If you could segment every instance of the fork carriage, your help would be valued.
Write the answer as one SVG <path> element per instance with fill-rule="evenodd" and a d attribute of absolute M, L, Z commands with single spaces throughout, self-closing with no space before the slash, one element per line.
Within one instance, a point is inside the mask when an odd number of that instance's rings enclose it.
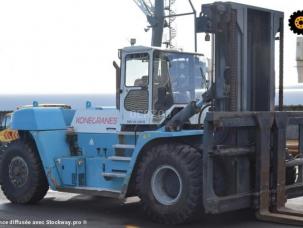
<path fill-rule="evenodd" d="M 301 225 L 303 221 L 302 213 L 291 210 L 285 206 L 288 199 L 303 196 L 303 174 L 302 170 L 303 164 L 303 112 L 211 112 L 207 114 L 205 122 L 205 129 L 203 142 L 203 183 L 209 183 L 203 186 L 203 195 L 205 211 L 209 213 L 218 213 L 252 207 L 258 209 L 257 213 L 257 217 L 262 220 Z M 218 161 L 224 157 L 226 164 L 230 163 L 233 168 L 228 175 L 232 175 L 234 178 L 225 177 L 227 180 L 234 179 L 233 183 L 227 183 L 233 187 L 228 193 L 218 196 L 215 189 L 208 186 L 216 186 L 213 181 L 216 170 L 220 164 Z M 287 144 L 287 127 L 293 125 L 297 126 L 299 130 L 297 153 L 295 158 L 287 158 L 288 151 Z M 295 177 L 287 175 L 287 171 L 291 171 L 293 168 L 295 171 Z M 222 135 L 227 135 L 222 141 Z M 225 175 L 222 171 L 219 175 Z"/>

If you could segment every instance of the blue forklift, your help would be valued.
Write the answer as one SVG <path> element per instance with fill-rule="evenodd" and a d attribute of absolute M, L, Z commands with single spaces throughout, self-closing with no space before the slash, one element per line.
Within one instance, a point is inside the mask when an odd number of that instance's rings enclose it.
<path fill-rule="evenodd" d="M 244 209 L 254 209 L 259 220 L 303 226 L 303 214 L 285 207 L 287 199 L 303 196 L 303 112 L 283 112 L 283 24 L 284 16 L 282 12 L 230 2 L 216 2 L 202 5 L 201 13 L 195 19 L 196 33 L 205 33 L 207 39 L 211 38 L 212 50 L 212 69 L 208 77 L 203 56 L 199 54 L 168 50 L 155 47 L 133 46 L 119 50 L 120 66 L 116 63 L 116 107 L 96 107 L 88 101 L 82 110 L 67 109 L 60 107 L 41 107 L 35 102 L 32 108 L 16 110 L 12 116 L 12 128 L 18 131 L 20 138 L 9 145 L 0 158 L 0 182 L 3 193 L 12 203 L 29 204 L 42 200 L 49 188 L 56 191 L 104 196 L 121 199 L 133 196 L 138 196 L 148 217 L 157 222 L 168 224 L 180 224 L 192 221 L 204 213 L 215 214 Z M 290 154 L 287 147 L 287 132 L 290 125 L 296 127 L 298 146 L 296 157 Z M 279 55 L 279 111 L 275 111 L 275 53 Z"/>

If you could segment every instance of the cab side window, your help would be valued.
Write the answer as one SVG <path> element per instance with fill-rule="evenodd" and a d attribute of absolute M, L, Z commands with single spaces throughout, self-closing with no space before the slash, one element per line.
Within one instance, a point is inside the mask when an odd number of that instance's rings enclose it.
<path fill-rule="evenodd" d="M 129 88 L 124 101 L 124 106 L 127 111 L 143 113 L 147 113 L 148 109 L 149 99 L 148 85 L 149 81 L 149 53 L 137 53 L 135 54 L 130 54 L 126 56 L 125 64 L 126 68 L 125 73 L 125 86 Z"/>
<path fill-rule="evenodd" d="M 126 56 L 126 72 L 125 85 L 128 87 L 147 87 L 148 85 L 148 79 L 149 59 L 149 55 L 146 53 L 142 53 L 138 54 L 131 54 Z"/>

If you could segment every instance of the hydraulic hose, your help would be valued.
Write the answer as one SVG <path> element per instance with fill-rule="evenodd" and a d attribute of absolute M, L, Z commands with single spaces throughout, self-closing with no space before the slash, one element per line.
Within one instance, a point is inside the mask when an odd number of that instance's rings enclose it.
<path fill-rule="evenodd" d="M 165 127 L 166 130 L 169 131 L 178 131 L 182 130 L 183 125 L 194 115 L 200 112 L 204 105 L 204 102 L 202 98 L 201 100 L 197 101 L 193 101 L 191 102 L 180 111 L 168 121 Z"/>

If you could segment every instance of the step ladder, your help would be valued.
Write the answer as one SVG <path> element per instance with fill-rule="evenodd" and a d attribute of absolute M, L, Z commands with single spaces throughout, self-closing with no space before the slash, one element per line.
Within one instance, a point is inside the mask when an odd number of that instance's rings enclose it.
<path fill-rule="evenodd" d="M 259 209 L 256 214 L 258 219 L 264 221 L 303 226 L 303 212 L 293 210 L 286 207 L 287 198 L 286 177 L 286 169 L 288 165 L 286 162 L 286 132 L 288 123 L 292 121 L 297 121 L 298 124 L 303 124 L 303 114 L 290 113 L 284 112 L 261 112 L 256 114 L 257 124 L 258 122 L 256 165 L 256 169 L 257 173 L 256 178 L 256 187 L 259 193 L 258 200 Z M 292 165 L 296 165 L 303 166 L 302 159 L 292 160 Z M 271 138 L 273 143 L 273 149 L 271 154 Z M 298 187 L 302 189 L 302 185 Z"/>
<path fill-rule="evenodd" d="M 108 180 L 117 179 L 122 179 L 126 178 L 129 164 L 130 164 L 131 160 L 132 151 L 135 149 L 136 145 L 134 144 L 127 144 L 125 138 L 125 137 L 130 136 L 136 134 L 133 132 L 119 132 L 118 135 L 119 139 L 118 144 L 115 144 L 112 146 L 115 152 L 114 155 L 107 158 L 109 162 L 108 161 L 110 168 L 106 170 L 108 171 L 102 173 L 102 176 L 108 179 Z M 126 153 L 126 151 L 130 151 L 130 153 Z"/>

